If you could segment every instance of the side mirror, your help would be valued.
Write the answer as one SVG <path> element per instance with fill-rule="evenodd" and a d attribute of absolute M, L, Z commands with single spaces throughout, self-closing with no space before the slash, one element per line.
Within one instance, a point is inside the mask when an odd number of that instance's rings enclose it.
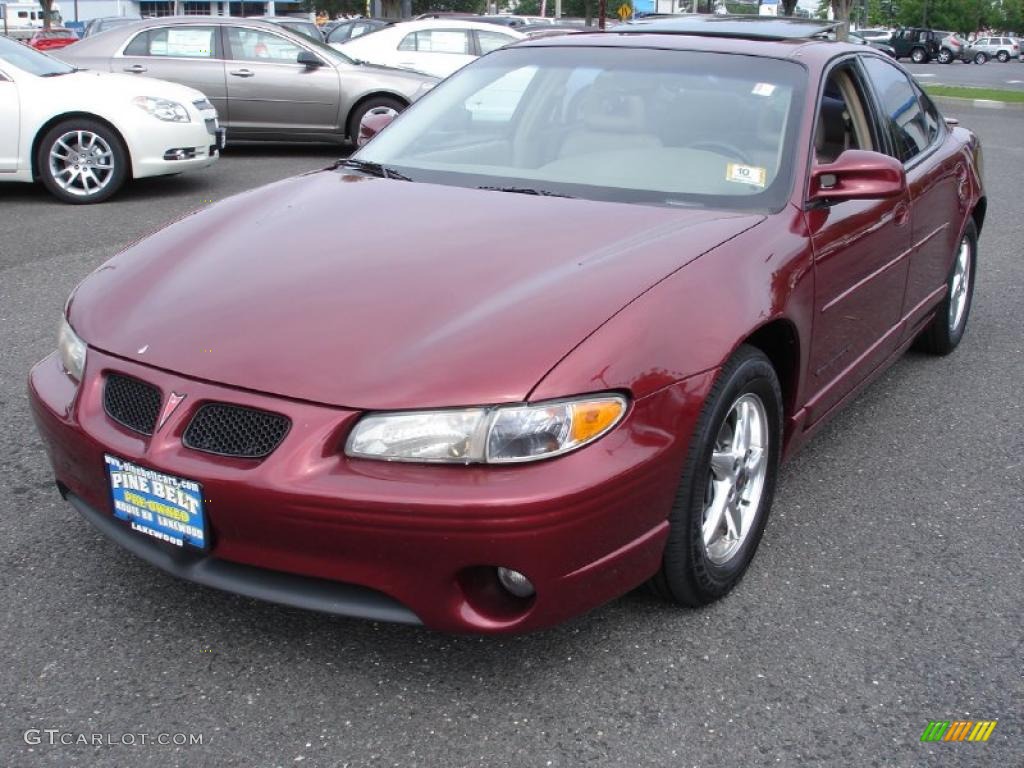
<path fill-rule="evenodd" d="M 905 193 L 907 188 L 906 175 L 902 164 L 894 158 L 873 151 L 857 150 L 846 150 L 833 163 L 814 167 L 811 177 L 809 201 L 831 203 L 857 199 L 882 199 L 896 197 Z"/>
<path fill-rule="evenodd" d="M 359 131 L 357 139 L 357 146 L 362 147 L 394 120 L 398 113 L 394 110 L 388 107 L 377 107 L 366 112 L 361 119 L 359 127 Z"/>
<path fill-rule="evenodd" d="M 308 51 L 301 51 L 297 56 L 297 63 L 304 66 L 308 69 L 314 69 L 324 66 L 324 62 L 314 54 Z"/>

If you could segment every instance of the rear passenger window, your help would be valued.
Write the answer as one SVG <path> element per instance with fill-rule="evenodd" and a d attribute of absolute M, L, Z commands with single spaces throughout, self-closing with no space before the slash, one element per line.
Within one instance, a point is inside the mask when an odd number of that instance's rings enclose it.
<path fill-rule="evenodd" d="M 922 91 L 918 88 L 918 97 L 922 105 L 923 114 L 928 138 L 929 145 L 937 139 L 942 129 L 943 121 L 933 101 Z"/>
<path fill-rule="evenodd" d="M 938 131 L 937 125 L 934 135 L 930 129 L 916 89 L 904 73 L 892 65 L 872 55 L 863 59 L 865 67 L 879 99 L 896 148 L 896 157 L 905 163 L 924 151 Z"/>
<path fill-rule="evenodd" d="M 124 51 L 124 56 L 146 56 L 184 58 L 214 58 L 214 49 L 215 29 L 211 27 L 202 27 L 188 26 L 177 28 L 165 28 L 148 30 L 136 36 Z"/>
<path fill-rule="evenodd" d="M 397 50 L 442 53 L 470 54 L 468 32 L 461 30 L 449 30 L 433 29 L 431 30 L 423 30 L 409 34 L 400 43 Z"/>

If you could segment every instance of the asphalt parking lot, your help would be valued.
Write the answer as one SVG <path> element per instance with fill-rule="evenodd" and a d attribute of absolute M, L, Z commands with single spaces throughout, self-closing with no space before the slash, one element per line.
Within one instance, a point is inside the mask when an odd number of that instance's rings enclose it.
<path fill-rule="evenodd" d="M 989 206 L 973 313 L 964 343 L 951 358 L 935 359 L 911 353 L 873 385 L 785 469 L 761 551 L 741 586 L 726 600 L 702 611 L 678 611 L 639 591 L 553 631 L 513 638 L 450 637 L 415 628 L 325 617 L 198 588 L 164 575 L 110 543 L 60 500 L 29 415 L 24 379 L 31 364 L 51 351 L 60 310 L 73 284 L 121 246 L 185 212 L 258 184 L 321 166 L 339 154 L 333 149 L 236 148 L 208 171 L 132 184 L 108 205 L 61 206 L 40 188 L 0 186 L 0 421 L 5 449 L 0 456 L 0 651 L 0 766 L 562 766 L 815 766 L 1020 765 L 1023 760 L 1021 652 L 1024 479 L 1024 410 L 1019 395 L 1024 369 L 1024 306 L 1023 112 L 945 107 L 985 141 Z M 28 729 L 54 729 L 73 734 L 201 733 L 202 746 L 26 744 Z M 919 743 L 927 722 L 936 719 L 999 720 L 989 743 Z M 333 221 L 308 221 L 309 229 L 344 246 L 346 229 L 363 225 L 340 212 Z"/>
<path fill-rule="evenodd" d="M 945 65 L 934 62 L 927 64 L 915 64 L 905 59 L 900 63 L 923 84 L 935 84 L 1011 90 L 1024 90 L 1024 64 L 1017 60 L 1012 60 L 1004 64 L 993 60 L 983 65 L 967 64 L 958 61 Z"/>

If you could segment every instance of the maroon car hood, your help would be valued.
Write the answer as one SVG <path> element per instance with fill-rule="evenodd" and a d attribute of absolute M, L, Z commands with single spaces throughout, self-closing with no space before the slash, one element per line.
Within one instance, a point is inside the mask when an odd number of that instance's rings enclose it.
<path fill-rule="evenodd" d="M 357 177 L 321 171 L 257 189 L 191 215 L 125 250 L 89 276 L 74 294 L 69 313 L 71 324 L 86 342 L 106 352 L 193 377 L 263 392 L 365 410 L 521 401 L 553 365 L 617 311 L 668 274 L 764 218 L 711 211 L 594 202 Z M 638 328 L 637 333 L 661 333 L 666 329 Z"/>

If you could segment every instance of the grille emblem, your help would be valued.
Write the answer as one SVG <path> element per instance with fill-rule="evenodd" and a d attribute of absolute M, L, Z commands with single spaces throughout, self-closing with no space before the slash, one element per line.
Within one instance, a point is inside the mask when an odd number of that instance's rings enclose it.
<path fill-rule="evenodd" d="M 169 396 L 160 415 L 155 431 L 159 431 L 181 403 L 186 397 L 186 395 L 182 395 L 172 391 Z"/>

